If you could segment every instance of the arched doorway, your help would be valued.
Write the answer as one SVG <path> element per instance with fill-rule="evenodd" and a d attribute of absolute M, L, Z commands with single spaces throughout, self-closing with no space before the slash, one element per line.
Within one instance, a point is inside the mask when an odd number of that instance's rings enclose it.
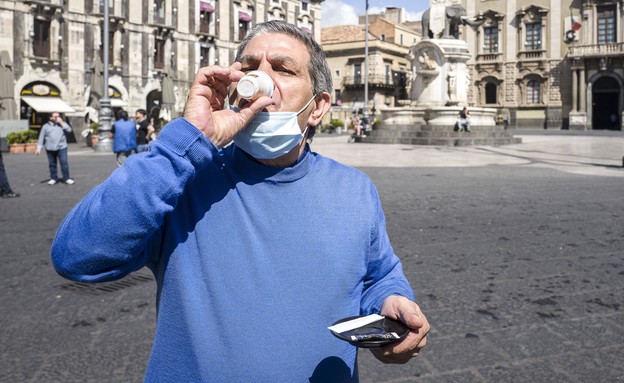
<path fill-rule="evenodd" d="M 485 86 L 485 103 L 488 104 L 496 104 L 497 102 L 497 87 L 495 83 L 491 82 L 487 82 Z"/>
<path fill-rule="evenodd" d="M 620 115 L 621 115 L 620 104 L 620 97 L 621 89 L 618 81 L 612 77 L 606 76 L 600 78 L 593 83 L 592 90 L 592 129 L 621 130 Z"/>

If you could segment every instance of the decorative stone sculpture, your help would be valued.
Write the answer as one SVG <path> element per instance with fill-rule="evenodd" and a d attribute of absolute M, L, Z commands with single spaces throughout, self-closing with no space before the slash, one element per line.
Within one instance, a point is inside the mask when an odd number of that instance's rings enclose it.
<path fill-rule="evenodd" d="M 469 18 L 464 7 L 459 4 L 444 5 L 444 3 L 434 4 L 422 14 L 422 34 L 423 38 L 450 38 L 459 39 L 459 25 L 468 25 L 474 28 L 479 26 L 485 22 L 485 18 L 478 16 L 474 18 Z M 440 18 L 443 18 L 443 29 L 440 28 Z"/>

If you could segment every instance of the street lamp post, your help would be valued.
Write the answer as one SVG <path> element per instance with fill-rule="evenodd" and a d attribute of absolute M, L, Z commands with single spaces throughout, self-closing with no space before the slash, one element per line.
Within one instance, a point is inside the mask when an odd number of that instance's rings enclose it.
<path fill-rule="evenodd" d="M 368 11 L 369 5 L 368 0 L 366 0 L 365 13 L 365 62 L 364 60 L 365 66 L 364 70 L 365 72 L 364 99 L 364 107 L 363 114 L 366 120 L 368 120 L 369 111 L 368 108 L 368 49 Z"/>
<path fill-rule="evenodd" d="M 111 124 L 113 112 L 108 94 L 109 84 L 108 86 L 109 74 L 108 70 L 109 64 L 109 0 L 104 0 L 103 47 L 103 82 L 104 80 L 102 95 L 100 99 L 99 124 L 99 128 L 98 132 L 99 139 L 94 148 L 95 151 L 100 152 L 112 152 L 112 141 L 108 136 L 111 129 Z"/>

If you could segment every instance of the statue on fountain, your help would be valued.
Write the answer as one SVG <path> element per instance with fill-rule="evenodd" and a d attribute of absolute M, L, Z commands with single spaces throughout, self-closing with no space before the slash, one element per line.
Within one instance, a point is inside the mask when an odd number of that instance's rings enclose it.
<path fill-rule="evenodd" d="M 434 0 L 431 7 L 424 12 L 422 16 L 422 38 L 450 38 L 459 39 L 460 25 L 467 25 L 473 28 L 477 28 L 485 22 L 485 18 L 480 15 L 471 18 L 467 16 L 466 9 L 460 4 L 447 4 L 443 1 L 439 0 Z M 432 30 L 431 26 L 431 19 L 436 25 Z"/>
<path fill-rule="evenodd" d="M 497 131 L 496 137 L 488 133 L 494 131 L 503 129 L 495 125 L 496 109 L 480 107 L 469 102 L 469 91 L 471 87 L 470 70 L 467 63 L 472 57 L 468 43 L 461 38 L 462 26 L 477 28 L 485 22 L 485 18 L 480 14 L 470 18 L 459 0 L 431 0 L 430 8 L 424 13 L 422 20 L 423 30 L 423 39 L 410 48 L 409 56 L 412 66 L 412 82 L 410 104 L 406 106 L 382 109 L 382 128 L 379 135 L 381 142 L 392 142 L 389 137 L 398 137 L 397 131 L 401 132 L 399 143 L 442 145 L 470 145 L 476 143 L 506 144 L 519 142 L 510 133 Z M 460 107 L 470 105 L 471 131 L 463 133 L 453 132 Z M 386 138 L 380 134 L 384 131 L 389 131 Z"/>

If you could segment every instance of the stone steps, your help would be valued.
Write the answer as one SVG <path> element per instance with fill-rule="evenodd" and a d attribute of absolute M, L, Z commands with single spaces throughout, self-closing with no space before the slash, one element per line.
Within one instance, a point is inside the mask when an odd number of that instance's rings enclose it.
<path fill-rule="evenodd" d="M 463 132 L 443 131 L 432 133 L 433 132 L 415 131 L 397 131 L 379 132 L 375 131 L 367 133 L 367 137 L 394 138 L 426 138 L 430 137 L 451 138 L 462 138 L 466 136 L 484 138 L 497 138 L 508 137 L 510 133 L 497 131 L 481 131 L 471 130 L 471 132 Z"/>
<path fill-rule="evenodd" d="M 464 137 L 452 138 L 454 137 L 442 138 L 433 137 L 427 138 L 392 138 L 380 137 L 374 138 L 366 136 L 368 137 L 356 137 L 356 142 L 367 143 L 392 144 L 417 145 L 448 146 L 463 146 L 486 145 L 494 145 L 492 146 L 515 144 L 522 142 L 521 138 L 512 137 L 498 138 L 480 138 Z"/>
<path fill-rule="evenodd" d="M 396 144 L 419 145 L 452 146 L 495 145 L 504 145 L 520 143 L 522 142 L 521 138 L 516 138 L 508 131 L 501 126 L 471 126 L 471 132 L 458 132 L 454 131 L 452 126 L 412 125 L 387 125 L 372 131 L 367 132 L 366 137 L 356 137 L 356 142 L 367 143 Z"/>

